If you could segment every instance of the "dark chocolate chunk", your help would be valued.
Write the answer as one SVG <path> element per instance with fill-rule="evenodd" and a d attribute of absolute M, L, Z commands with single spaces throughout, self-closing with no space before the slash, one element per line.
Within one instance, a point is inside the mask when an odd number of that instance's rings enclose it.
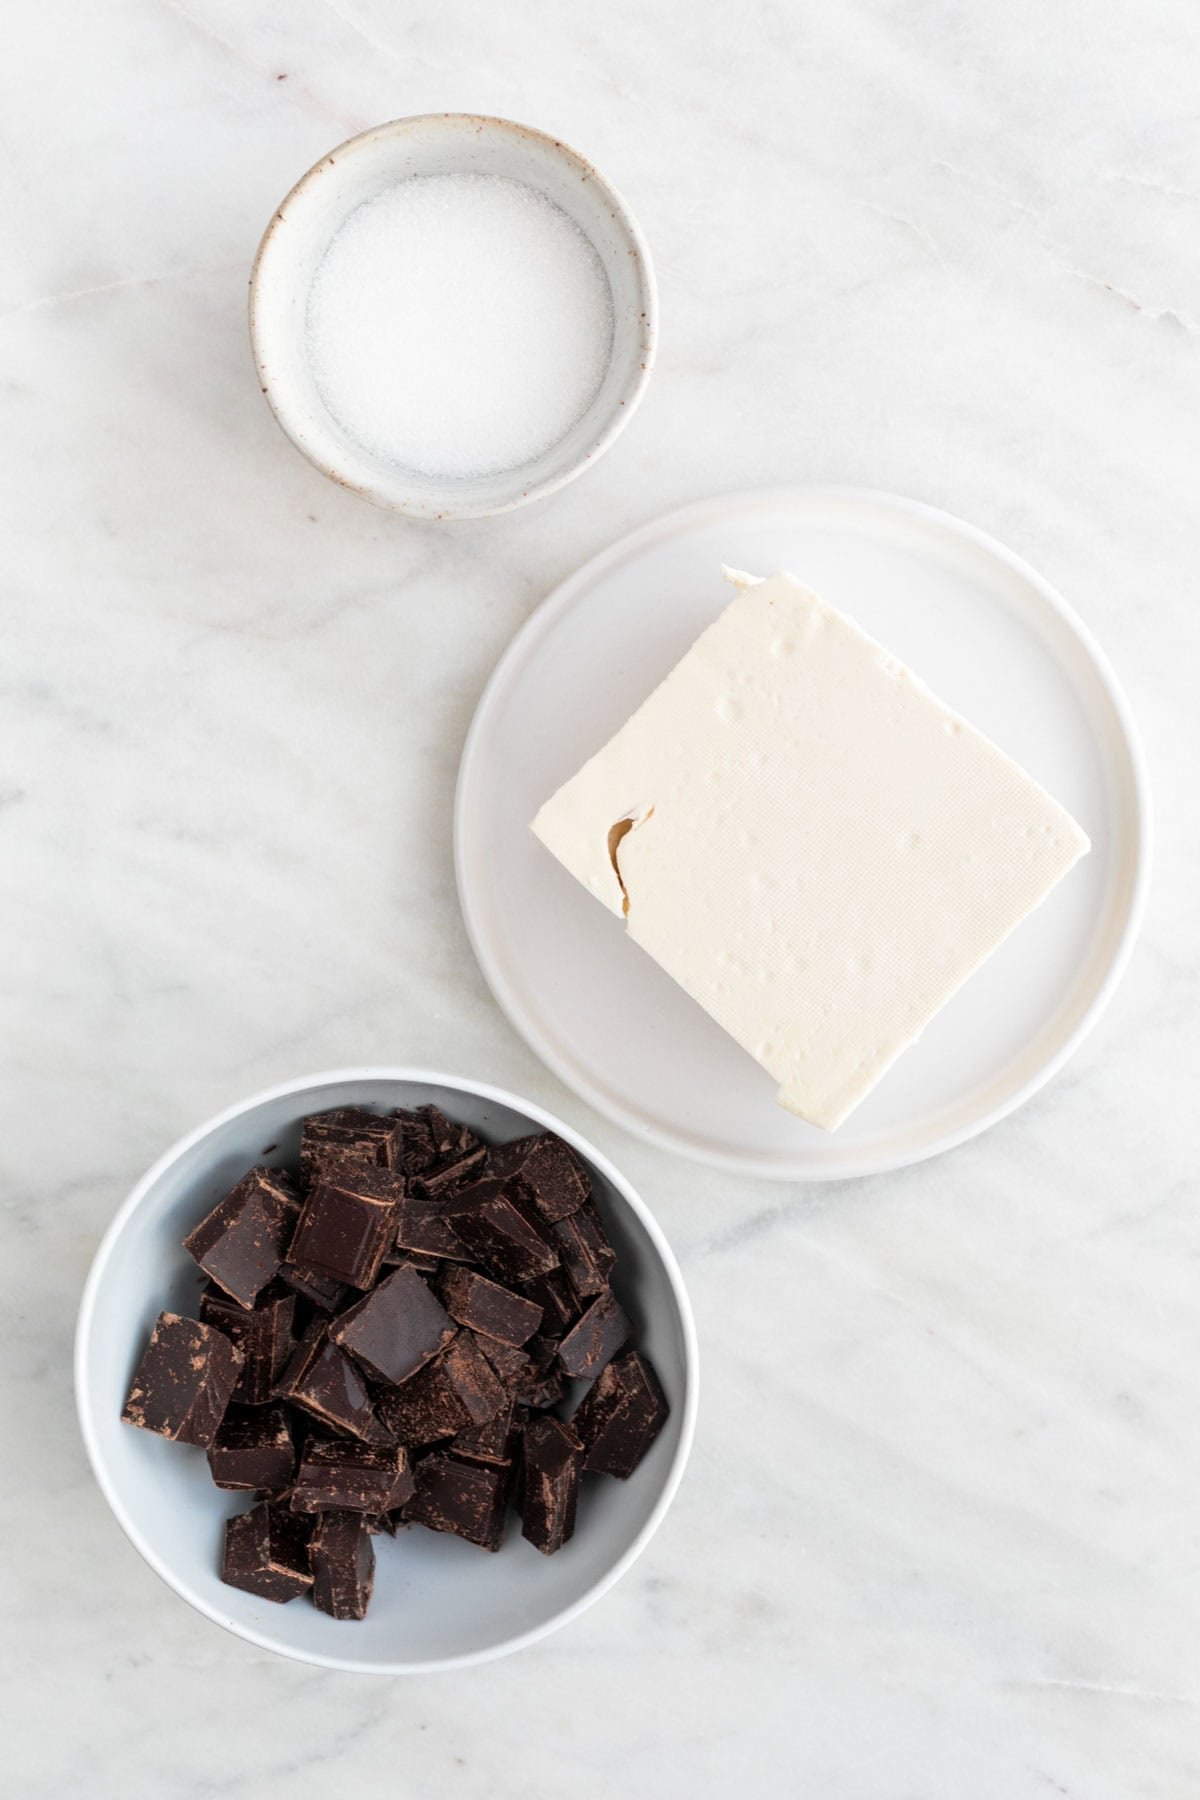
<path fill-rule="evenodd" d="M 330 1313 L 338 1309 L 343 1302 L 348 1291 L 346 1284 L 313 1270 L 285 1260 L 279 1272 L 279 1279 L 315 1308 L 323 1312 Z"/>
<path fill-rule="evenodd" d="M 554 1233 L 554 1226 L 542 1216 L 535 1203 L 531 1191 L 521 1177 L 513 1177 L 503 1184 L 505 1194 L 537 1238 L 554 1252 L 557 1259 L 560 1255 L 560 1247 Z"/>
<path fill-rule="evenodd" d="M 400 1203 L 394 1245 L 397 1250 L 448 1260 L 470 1261 L 471 1252 L 443 1217 L 438 1203 L 406 1195 Z"/>
<path fill-rule="evenodd" d="M 522 1403 L 532 1407 L 540 1408 L 553 1406 L 562 1398 L 566 1390 L 566 1379 L 561 1369 L 553 1365 L 544 1375 L 532 1381 L 523 1392 Z"/>
<path fill-rule="evenodd" d="M 524 1215 L 515 1195 L 509 1193 L 501 1182 L 488 1178 L 447 1199 L 443 1207 L 443 1216 L 479 1263 L 501 1281 L 525 1282 L 558 1266 L 559 1258 L 557 1251 L 541 1236 Z"/>
<path fill-rule="evenodd" d="M 258 1294 L 277 1275 L 296 1222 L 298 1195 L 289 1177 L 281 1171 L 258 1166 L 250 1171 L 184 1240 L 184 1247 L 212 1280 L 247 1310 L 252 1307 Z"/>
<path fill-rule="evenodd" d="M 270 1399 L 277 1378 L 292 1349 L 296 1295 L 278 1282 L 272 1282 L 259 1296 L 250 1312 L 228 1297 L 215 1283 L 209 1283 L 200 1297 L 200 1320 L 221 1330 L 243 1353 L 243 1368 L 233 1397 L 238 1402 L 258 1406 Z"/>
<path fill-rule="evenodd" d="M 500 1380 L 506 1391 L 516 1396 L 521 1385 L 534 1378 L 534 1365 L 530 1355 L 526 1351 L 507 1346 L 498 1340 L 478 1338 L 478 1345 Z M 550 1359 L 556 1354 L 556 1345 L 550 1347 Z"/>
<path fill-rule="evenodd" d="M 223 1489 L 278 1493 L 292 1481 L 296 1467 L 296 1453 L 286 1411 L 282 1405 L 254 1406 L 231 1404 L 207 1453 L 214 1484 Z"/>
<path fill-rule="evenodd" d="M 566 1379 L 558 1360 L 558 1341 L 538 1334 L 525 1346 L 529 1356 L 529 1367 L 515 1385 L 514 1392 L 519 1404 L 528 1407 L 543 1407 L 553 1405 L 565 1393 Z"/>
<path fill-rule="evenodd" d="M 470 1332 L 460 1331 L 446 1349 L 402 1385 L 380 1390 L 377 1401 L 381 1421 L 393 1440 L 413 1447 L 433 1443 L 490 1420 L 504 1405 L 507 1393 Z"/>
<path fill-rule="evenodd" d="M 438 1157 L 445 1157 L 458 1150 L 463 1129 L 452 1121 L 433 1103 L 418 1107 L 418 1112 L 426 1123 L 434 1150 Z"/>
<path fill-rule="evenodd" d="M 444 1198 L 481 1176 L 487 1153 L 486 1147 L 480 1144 L 463 1152 L 457 1152 L 433 1165 L 420 1175 L 413 1178 L 413 1190 L 419 1196 L 429 1199 Z"/>
<path fill-rule="evenodd" d="M 632 1474 L 669 1417 L 669 1406 L 651 1363 L 634 1350 L 607 1364 L 576 1410 L 571 1421 L 584 1447 L 584 1468 L 624 1479 Z"/>
<path fill-rule="evenodd" d="M 224 1334 L 210 1325 L 165 1311 L 158 1318 L 132 1380 L 122 1414 L 123 1421 L 171 1439 L 207 1448 L 215 1437 L 241 1372 L 242 1353 Z"/>
<path fill-rule="evenodd" d="M 419 1111 L 408 1111 L 399 1108 L 394 1116 L 401 1134 L 400 1166 L 407 1177 L 419 1174 L 438 1160 L 438 1154 L 428 1119 Z"/>
<path fill-rule="evenodd" d="M 401 1133 L 401 1167 L 408 1176 L 422 1175 L 440 1163 L 467 1153 L 478 1141 L 466 1126 L 457 1126 L 435 1105 L 426 1105 L 414 1110 L 398 1109 L 394 1115 Z"/>
<path fill-rule="evenodd" d="M 385 1254 L 383 1267 L 409 1267 L 423 1275 L 436 1276 L 442 1267 L 440 1258 L 420 1252 L 393 1247 Z"/>
<path fill-rule="evenodd" d="M 541 1217 L 551 1224 L 571 1214 L 588 1200 L 591 1184 L 586 1167 L 576 1153 L 561 1139 L 550 1133 L 542 1133 L 491 1148 L 488 1158 L 488 1172 L 502 1180 L 517 1176 L 528 1191 Z"/>
<path fill-rule="evenodd" d="M 318 1516 L 309 1546 L 312 1574 L 312 1599 L 317 1608 L 336 1619 L 356 1620 L 364 1618 L 371 1597 L 375 1567 L 375 1550 L 361 1514 L 349 1511 L 325 1511 Z"/>
<path fill-rule="evenodd" d="M 264 1502 L 247 1512 L 231 1518 L 226 1523 L 222 1581 L 275 1602 L 286 1603 L 311 1588 L 313 1580 L 309 1564 L 306 1523 L 275 1504 Z"/>
<path fill-rule="evenodd" d="M 583 1298 L 603 1292 L 608 1283 L 617 1258 L 609 1243 L 598 1213 L 590 1201 L 552 1226 L 552 1235 L 558 1245 L 563 1267 L 576 1293 Z"/>
<path fill-rule="evenodd" d="M 501 1546 L 511 1473 L 507 1467 L 458 1460 L 448 1453 L 436 1452 L 417 1464 L 417 1492 L 403 1509 L 403 1518 L 438 1531 L 453 1533 L 489 1551 L 498 1551 Z"/>
<path fill-rule="evenodd" d="M 305 1119 L 302 1129 L 300 1157 L 302 1179 L 311 1187 L 340 1164 L 367 1166 L 399 1167 L 402 1148 L 402 1130 L 396 1118 L 375 1113 L 365 1108 L 351 1106 L 332 1109 Z"/>
<path fill-rule="evenodd" d="M 338 1431 L 343 1431 L 368 1442 L 380 1442 L 383 1436 L 373 1410 L 366 1385 L 353 1360 L 328 1338 L 328 1321 L 316 1318 L 298 1345 L 277 1386 L 277 1397 L 293 1403 Z"/>
<path fill-rule="evenodd" d="M 346 1439 L 314 1439 L 307 1445 L 301 1457 L 289 1503 L 294 1511 L 309 1513 L 331 1509 L 383 1514 L 409 1500 L 415 1488 L 408 1452 L 405 1447 L 372 1445 Z"/>
<path fill-rule="evenodd" d="M 517 1409 L 516 1399 L 509 1395 L 500 1409 L 491 1420 L 457 1434 L 447 1446 L 448 1452 L 461 1459 L 496 1464 L 506 1464 L 512 1461 L 515 1444 L 515 1429 Z"/>
<path fill-rule="evenodd" d="M 522 1285 L 522 1293 L 542 1308 L 543 1317 L 542 1334 L 557 1339 L 564 1335 L 579 1317 L 581 1309 L 579 1298 L 563 1270 L 553 1270 Z"/>
<path fill-rule="evenodd" d="M 374 1283 L 385 1253 L 394 1241 L 403 1187 L 402 1178 L 386 1169 L 344 1164 L 331 1169 L 312 1190 L 305 1203 L 288 1253 L 288 1261 L 364 1290 Z"/>
<path fill-rule="evenodd" d="M 565 1379 L 557 1361 L 558 1341 L 535 1335 L 522 1350 L 517 1350 L 485 1337 L 478 1338 L 477 1342 L 508 1392 L 522 1405 L 551 1405 L 561 1397 L 565 1389 Z"/>
<path fill-rule="evenodd" d="M 521 1498 L 522 1534 L 543 1554 L 556 1553 L 573 1535 L 583 1455 L 582 1443 L 571 1426 L 549 1414 L 540 1414 L 527 1421 L 522 1436 L 522 1483 Z"/>
<path fill-rule="evenodd" d="M 476 1271 L 452 1265 L 446 1270 L 441 1283 L 442 1296 L 450 1316 L 479 1333 L 518 1348 L 537 1330 L 542 1320 L 542 1308 L 535 1302 L 498 1285 Z"/>
<path fill-rule="evenodd" d="M 558 1354 L 562 1367 L 568 1375 L 577 1378 L 593 1377 L 625 1343 L 631 1331 L 631 1323 L 610 1290 L 606 1290 L 594 1299 L 559 1345 Z"/>
<path fill-rule="evenodd" d="M 408 1268 L 398 1268 L 334 1321 L 329 1335 L 375 1378 L 389 1384 L 401 1384 L 448 1345 L 456 1330 L 454 1322 L 419 1274 Z"/>

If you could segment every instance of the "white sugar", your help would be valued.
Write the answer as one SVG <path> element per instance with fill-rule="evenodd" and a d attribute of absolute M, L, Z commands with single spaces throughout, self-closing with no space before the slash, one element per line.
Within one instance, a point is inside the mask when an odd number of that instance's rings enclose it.
<path fill-rule="evenodd" d="M 356 209 L 334 238 L 317 269 L 307 307 L 307 347 L 313 375 L 324 403 L 349 436 L 378 457 L 431 475 L 465 477 L 517 468 L 559 441 L 589 405 L 605 373 L 612 345 L 612 304 L 607 279 L 593 246 L 564 212 L 533 188 L 506 178 L 465 174 L 411 178 Z"/>

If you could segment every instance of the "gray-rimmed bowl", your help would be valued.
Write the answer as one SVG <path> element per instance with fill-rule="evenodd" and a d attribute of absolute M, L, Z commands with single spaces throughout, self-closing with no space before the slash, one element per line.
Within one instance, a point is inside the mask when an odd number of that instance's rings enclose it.
<path fill-rule="evenodd" d="M 579 1134 L 539 1106 L 487 1084 L 415 1068 L 367 1068 L 322 1074 L 282 1084 L 228 1109 L 175 1144 L 142 1178 L 116 1215 L 95 1256 L 80 1305 L 75 1356 L 77 1406 L 85 1444 L 100 1487 L 127 1536 L 158 1574 L 199 1612 L 255 1644 L 303 1662 L 357 1672 L 405 1675 L 473 1664 L 522 1648 L 576 1617 L 619 1579 L 646 1545 L 673 1500 L 690 1450 L 697 1404 L 697 1350 L 691 1309 L 677 1264 L 650 1211 L 617 1169 Z M 523 1539 L 513 1519 L 499 1554 L 420 1527 L 375 1539 L 378 1561 L 374 1595 L 365 1621 L 336 1622 L 302 1599 L 281 1606 L 221 1583 L 218 1573 L 224 1521 L 250 1499 L 212 1486 L 204 1452 L 133 1428 L 119 1418 L 134 1367 L 158 1311 L 169 1308 L 194 1316 L 202 1279 L 179 1240 L 253 1162 L 294 1162 L 304 1115 L 338 1105 L 410 1106 L 430 1100 L 496 1142 L 542 1127 L 555 1131 L 578 1151 L 592 1171 L 595 1198 L 619 1256 L 614 1285 L 635 1326 L 635 1342 L 654 1362 L 672 1409 L 665 1429 L 630 1479 L 586 1478 L 574 1538 L 554 1557 L 544 1557 Z"/>
<path fill-rule="evenodd" d="M 250 284 L 250 332 L 260 385 L 282 428 L 298 449 L 324 473 L 379 505 L 435 520 L 500 514 L 552 493 L 588 468 L 612 444 L 640 400 L 653 364 L 657 334 L 657 294 L 648 248 L 633 216 L 620 196 L 582 155 L 550 136 L 512 121 L 473 114 L 436 114 L 405 118 L 376 127 L 335 148 L 304 175 L 276 210 L 259 246 Z M 612 297 L 613 335 L 608 368 L 590 405 L 560 441 L 518 469 L 460 479 L 433 476 L 386 461 L 355 442 L 329 413 L 315 385 L 304 341 L 311 283 L 327 246 L 352 211 L 409 176 L 473 173 L 510 177 L 542 192 L 571 218 L 592 244 L 605 271 Z"/>

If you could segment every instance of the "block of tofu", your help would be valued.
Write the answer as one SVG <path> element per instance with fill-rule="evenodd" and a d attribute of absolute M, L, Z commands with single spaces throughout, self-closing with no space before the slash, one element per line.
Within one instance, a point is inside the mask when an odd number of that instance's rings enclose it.
<path fill-rule="evenodd" d="M 855 623 L 785 573 L 760 581 L 731 574 L 738 594 L 634 715 L 539 811 L 532 830 L 565 867 L 627 925 L 628 933 L 778 1082 L 778 1102 L 817 1127 L 836 1129 L 952 995 L 1090 847 L 1072 818 L 1004 753 L 943 703 Z"/>

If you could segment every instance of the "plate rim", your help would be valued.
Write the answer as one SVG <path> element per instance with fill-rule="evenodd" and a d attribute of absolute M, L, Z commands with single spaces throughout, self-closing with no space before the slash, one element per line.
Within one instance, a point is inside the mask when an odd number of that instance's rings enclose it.
<path fill-rule="evenodd" d="M 1030 563 L 982 528 L 928 503 L 859 484 L 817 483 L 732 491 L 691 502 L 650 519 L 597 551 L 552 588 L 510 640 L 483 688 L 464 739 L 455 789 L 452 834 L 456 885 L 464 927 L 484 980 L 505 1017 L 543 1064 L 576 1096 L 643 1142 L 725 1172 L 764 1179 L 813 1183 L 858 1179 L 912 1166 L 962 1146 L 1015 1112 L 1056 1077 L 1097 1024 L 1125 974 L 1144 916 L 1153 857 L 1153 813 L 1147 760 L 1132 710 L 1110 661 L 1089 627 L 1056 587 Z M 784 509 L 840 502 L 892 510 L 959 539 L 988 554 L 1029 585 L 1066 628 L 1087 657 L 1113 710 L 1131 781 L 1132 877 L 1124 919 L 1099 986 L 1074 1028 L 1033 1074 L 1005 1098 L 926 1144 L 887 1153 L 865 1153 L 834 1169 L 814 1170 L 778 1154 L 755 1159 L 692 1142 L 670 1127 L 660 1127 L 624 1107 L 561 1059 L 522 1005 L 489 954 L 465 873 L 468 793 L 483 737 L 511 675 L 586 589 L 623 562 L 697 524 L 734 511 Z"/>

